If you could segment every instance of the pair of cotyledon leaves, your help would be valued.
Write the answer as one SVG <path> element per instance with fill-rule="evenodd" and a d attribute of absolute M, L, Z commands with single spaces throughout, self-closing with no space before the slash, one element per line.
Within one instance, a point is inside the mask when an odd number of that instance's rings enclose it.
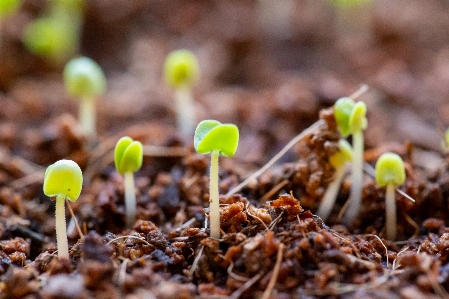
<path fill-rule="evenodd" d="M 133 172 L 137 171 L 141 168 L 142 164 L 143 156 L 143 149 L 142 144 L 138 141 L 134 141 L 131 137 L 125 136 L 120 139 L 117 143 L 114 154 L 114 161 L 117 171 L 121 174 L 128 172 Z"/>
<path fill-rule="evenodd" d="M 334 115 L 338 126 L 341 133 L 344 138 L 356 132 L 366 129 L 367 125 L 366 112 L 367 108 L 365 102 L 359 102 L 355 103 L 352 99 L 348 97 L 338 99 L 334 106 Z"/>
<path fill-rule="evenodd" d="M 47 167 L 44 177 L 44 181 L 43 190 L 45 195 L 52 197 L 59 195 L 63 195 L 68 199 L 74 202 L 77 200 L 81 192 L 83 180 L 82 172 L 80 168 L 77 163 L 71 160 L 60 160 Z"/>
<path fill-rule="evenodd" d="M 197 152 L 201 154 L 206 154 L 216 150 L 225 156 L 230 157 L 234 155 L 238 146 L 239 136 L 239 131 L 237 126 L 233 124 L 222 124 L 221 122 L 214 120 L 204 120 L 197 125 L 194 136 L 194 146 Z"/>

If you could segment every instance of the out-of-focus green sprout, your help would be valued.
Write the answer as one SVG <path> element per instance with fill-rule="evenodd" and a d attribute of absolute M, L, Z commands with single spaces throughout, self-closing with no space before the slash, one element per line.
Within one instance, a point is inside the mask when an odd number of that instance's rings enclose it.
<path fill-rule="evenodd" d="M 80 106 L 79 121 L 85 133 L 90 136 L 94 136 L 96 131 L 95 118 L 95 98 L 105 93 L 106 85 L 106 80 L 103 72 L 100 66 L 93 60 L 87 57 L 79 57 L 71 60 L 67 63 L 64 69 L 64 80 L 67 92 L 73 97 L 77 97 L 80 101 Z"/>
<path fill-rule="evenodd" d="M 24 31 L 23 41 L 27 49 L 31 52 L 35 54 L 49 59 L 57 64 L 63 64 L 78 52 L 82 19 L 82 11 L 84 4 L 84 0 L 55 0 L 49 2 L 44 16 L 36 19 L 27 25 Z"/>
<path fill-rule="evenodd" d="M 20 7 L 22 3 L 22 0 L 1 0 L 0 3 L 0 23 L 2 19 L 14 14 Z"/>
<path fill-rule="evenodd" d="M 138 141 L 134 141 L 131 137 L 125 136 L 118 140 L 115 148 L 114 157 L 115 167 L 120 174 L 124 175 L 125 193 L 126 221 L 128 228 L 133 226 L 136 216 L 136 199 L 134 183 L 134 172 L 138 171 L 141 168 L 143 159 L 143 149 L 142 144 Z"/>
<path fill-rule="evenodd" d="M 320 204 L 318 209 L 317 214 L 323 221 L 326 221 L 331 212 L 333 207 L 341 185 L 345 172 L 347 163 L 352 161 L 353 157 L 353 153 L 351 145 L 344 139 L 340 139 L 338 145 L 339 143 L 339 150 L 329 158 L 330 164 L 335 168 L 334 179 L 329 185 L 326 191 Z"/>
<path fill-rule="evenodd" d="M 199 78 L 199 67 L 198 62 L 195 56 L 190 50 L 183 49 L 173 51 L 167 56 L 164 67 L 164 76 L 166 84 L 173 88 L 175 91 L 175 95 L 177 111 L 177 120 L 178 130 L 185 140 L 188 140 L 192 135 L 194 131 L 194 127 L 196 120 L 195 105 L 192 94 L 192 88 L 197 82 Z"/>
<path fill-rule="evenodd" d="M 381 187 L 386 187 L 386 222 L 385 226 L 386 232 L 386 237 L 390 240 L 396 240 L 397 230 L 397 222 L 395 192 L 396 186 L 402 185 L 405 181 L 406 175 L 403 161 L 400 156 L 394 153 L 383 153 L 376 162 L 375 171 L 375 177 L 377 184 Z"/>
<path fill-rule="evenodd" d="M 83 179 L 81 170 L 77 163 L 71 160 L 60 160 L 47 167 L 44 177 L 44 181 L 43 190 L 45 195 L 51 197 L 56 197 L 56 210 L 55 215 L 57 244 L 58 250 L 58 257 L 69 259 L 68 244 L 66 229 L 65 210 L 65 199 L 68 199 L 73 202 L 77 200 L 81 192 Z"/>
<path fill-rule="evenodd" d="M 219 164 L 218 162 L 220 153 L 225 156 L 230 157 L 234 156 L 237 149 L 239 138 L 239 129 L 233 124 L 223 124 L 215 120 L 204 120 L 197 125 L 194 136 L 194 146 L 197 152 L 201 154 L 211 154 L 210 177 L 210 230 L 211 230 L 210 235 L 213 238 L 220 239 L 220 223 L 219 200 L 219 187 L 218 182 Z"/>
<path fill-rule="evenodd" d="M 350 133 L 352 135 L 353 149 L 353 158 L 351 176 L 352 183 L 351 188 L 350 201 L 348 207 L 344 216 L 343 221 L 348 224 L 354 220 L 358 214 L 360 209 L 362 197 L 363 175 L 363 163 L 364 143 L 363 130 L 365 130 L 367 126 L 366 112 L 367 108 L 365 102 L 359 102 L 355 103 L 351 98 L 346 97 L 338 100 L 334 106 L 334 114 L 339 129 L 343 137 L 347 137 Z"/>

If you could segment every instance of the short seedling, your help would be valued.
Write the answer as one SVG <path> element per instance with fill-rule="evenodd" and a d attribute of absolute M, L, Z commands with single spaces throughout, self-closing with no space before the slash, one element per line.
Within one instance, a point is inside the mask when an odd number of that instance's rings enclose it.
<path fill-rule="evenodd" d="M 138 141 L 134 141 L 131 137 L 125 136 L 118 141 L 115 148 L 114 157 L 115 166 L 118 172 L 124 176 L 125 196 L 126 218 L 127 227 L 132 227 L 136 217 L 136 200 L 134 182 L 134 172 L 138 171 L 142 166 L 143 154 L 143 149 L 142 144 Z"/>
<path fill-rule="evenodd" d="M 342 180 L 343 180 L 346 168 L 346 163 L 352 161 L 353 153 L 351 145 L 344 139 L 339 139 L 339 151 L 332 155 L 329 159 L 331 165 L 335 168 L 334 179 L 329 185 L 325 193 L 318 209 L 317 214 L 324 221 L 326 221 L 331 212 L 338 194 Z"/>
<path fill-rule="evenodd" d="M 338 100 L 334 107 L 334 113 L 337 124 L 343 137 L 347 137 L 350 133 L 352 135 L 353 149 L 353 158 L 351 176 L 352 184 L 348 208 L 345 213 L 343 221 L 347 224 L 351 223 L 355 219 L 359 212 L 362 198 L 363 174 L 363 167 L 364 161 L 363 157 L 364 149 L 364 143 L 363 130 L 365 130 L 367 126 L 366 112 L 367 108 L 364 102 L 359 102 L 355 103 L 351 98 L 346 97 Z"/>
<path fill-rule="evenodd" d="M 65 212 L 65 200 L 66 198 L 73 202 L 77 200 L 81 192 L 83 179 L 81 170 L 77 163 L 71 160 L 59 160 L 47 168 L 44 177 L 44 183 L 43 188 L 44 194 L 50 197 L 56 197 L 56 210 L 55 214 L 56 220 L 56 232 L 58 252 L 59 258 L 64 258 L 69 259 L 68 244 L 66 229 Z"/>
<path fill-rule="evenodd" d="M 173 51 L 167 56 L 164 67 L 164 75 L 166 83 L 175 90 L 175 94 L 177 111 L 177 123 L 181 136 L 187 140 L 192 136 L 194 129 L 194 125 L 196 121 L 196 116 L 192 92 L 192 88 L 199 78 L 199 67 L 197 59 L 193 53 L 184 49 Z"/>
<path fill-rule="evenodd" d="M 218 170 L 219 165 L 218 161 L 220 153 L 225 156 L 229 157 L 234 156 L 237 149 L 239 137 L 239 129 L 233 124 L 223 124 L 215 120 L 205 120 L 199 123 L 195 131 L 194 140 L 194 146 L 197 152 L 201 154 L 211 154 L 210 179 L 210 229 L 211 231 L 210 236 L 213 238 L 220 239 L 220 224 L 219 201 Z"/>
<path fill-rule="evenodd" d="M 89 58 L 85 57 L 80 57 L 73 59 L 66 64 L 64 71 L 64 80 L 67 91 L 71 96 L 76 97 L 80 99 L 80 110 L 79 121 L 83 128 L 85 133 L 89 136 L 94 136 L 96 131 L 95 127 L 95 98 L 103 94 L 106 88 L 106 80 L 103 72 L 100 66 L 96 62 Z"/>
<path fill-rule="evenodd" d="M 403 161 L 399 155 L 392 153 L 383 153 L 376 162 L 375 171 L 375 178 L 378 185 L 382 187 L 386 187 L 386 226 L 385 224 L 386 232 L 386 237 L 390 240 L 396 240 L 397 230 L 396 228 L 397 224 L 395 193 L 396 186 L 402 185 L 405 181 L 406 175 Z"/>

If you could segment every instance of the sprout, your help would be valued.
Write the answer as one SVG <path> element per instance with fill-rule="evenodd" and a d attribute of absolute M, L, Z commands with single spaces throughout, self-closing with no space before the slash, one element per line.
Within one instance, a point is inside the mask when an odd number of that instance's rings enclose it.
<path fill-rule="evenodd" d="M 326 221 L 333 208 L 342 181 L 344 176 L 346 167 L 346 163 L 352 161 L 353 155 L 352 149 L 349 143 L 345 139 L 340 139 L 338 144 L 339 146 L 339 151 L 332 155 L 329 159 L 331 165 L 335 168 L 334 179 L 329 185 L 324 195 L 317 212 L 317 215 L 322 218 L 323 221 Z"/>
<path fill-rule="evenodd" d="M 182 137 L 188 140 L 193 133 L 196 116 L 192 92 L 192 86 L 199 80 L 199 67 L 197 59 L 193 53 L 184 49 L 173 51 L 167 56 L 164 67 L 164 77 L 167 84 L 171 87 L 175 89 L 175 94 L 177 110 L 177 124 Z"/>
<path fill-rule="evenodd" d="M 114 157 L 115 167 L 120 174 L 124 175 L 125 193 L 126 219 L 127 227 L 132 227 L 136 217 L 136 200 L 134 184 L 134 172 L 138 171 L 142 166 L 143 154 L 143 149 L 142 144 L 138 141 L 134 141 L 131 137 L 125 136 L 118 140 L 115 148 Z"/>
<path fill-rule="evenodd" d="M 106 80 L 103 72 L 100 66 L 96 62 L 89 58 L 85 57 L 79 57 L 71 60 L 67 63 L 64 69 L 64 80 L 67 91 L 70 95 L 80 99 L 80 113 L 79 120 L 86 134 L 93 137 L 95 134 L 95 98 L 103 94 L 106 88 Z"/>
<path fill-rule="evenodd" d="M 352 135 L 353 147 L 353 159 L 351 177 L 352 182 L 351 191 L 348 208 L 344 217 L 344 222 L 348 224 L 352 222 L 356 217 L 360 209 L 362 196 L 363 176 L 363 159 L 364 145 L 363 130 L 365 130 L 367 126 L 366 112 L 367 108 L 365 102 L 359 102 L 355 103 L 351 98 L 346 97 L 338 100 L 334 107 L 334 114 L 339 129 L 343 137 L 347 137 L 350 133 Z"/>
<path fill-rule="evenodd" d="M 71 160 L 59 160 L 47 168 L 44 177 L 44 181 L 43 190 L 45 195 L 51 197 L 56 197 L 56 210 L 55 214 L 56 220 L 56 232 L 58 252 L 59 258 L 69 258 L 67 234 L 66 232 L 65 209 L 65 200 L 66 198 L 73 202 L 77 200 L 81 192 L 83 179 L 81 170 L 77 163 Z"/>
<path fill-rule="evenodd" d="M 399 155 L 392 153 L 383 153 L 376 162 L 375 171 L 375 177 L 377 184 L 381 187 L 386 187 L 386 198 L 385 196 L 386 204 L 386 237 L 391 240 L 396 240 L 396 211 L 395 190 L 396 186 L 402 185 L 405 181 L 405 170 L 403 161 Z"/>
<path fill-rule="evenodd" d="M 20 0 L 1 0 L 0 3 L 0 21 L 4 18 L 9 16 L 13 14 L 20 8 L 22 1 Z"/>
<path fill-rule="evenodd" d="M 215 120 L 205 120 L 199 123 L 195 131 L 194 140 L 194 146 L 197 152 L 201 154 L 206 154 L 211 153 L 210 180 L 210 229 L 211 231 L 210 236 L 217 239 L 220 238 L 220 224 L 219 201 L 218 172 L 219 165 L 218 160 L 220 153 L 225 156 L 230 157 L 234 155 L 238 145 L 239 135 L 239 129 L 233 124 L 223 124 Z"/>

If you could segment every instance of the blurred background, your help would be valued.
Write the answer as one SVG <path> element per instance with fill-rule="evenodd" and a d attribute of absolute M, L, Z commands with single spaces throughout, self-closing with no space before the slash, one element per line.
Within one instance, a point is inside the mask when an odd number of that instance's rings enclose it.
<path fill-rule="evenodd" d="M 0 142 L 14 152 L 21 154 L 27 153 L 19 143 L 33 144 L 33 134 L 63 113 L 77 114 L 77 102 L 66 94 L 62 79 L 62 70 L 68 59 L 81 55 L 89 56 L 100 64 L 108 79 L 107 93 L 97 102 L 99 134 L 103 136 L 113 135 L 126 127 L 144 123 L 174 127 L 173 92 L 164 83 L 162 73 L 164 59 L 170 51 L 182 48 L 190 49 L 198 57 L 201 73 L 200 83 L 193 89 L 200 119 L 214 118 L 224 122 L 233 122 L 241 127 L 243 144 L 239 155 L 251 160 L 266 159 L 302 130 L 317 120 L 320 109 L 331 106 L 339 97 L 350 95 L 363 84 L 369 84 L 370 90 L 360 98 L 367 103 L 369 126 L 366 136 L 367 148 L 375 147 L 385 143 L 410 141 L 423 149 L 439 150 L 443 132 L 449 123 L 449 1 L 439 0 L 352 0 L 171 1 L 123 0 L 1 0 L 0 33 Z M 152 143 L 167 143 L 166 136 L 159 131 L 153 134 Z M 48 162 L 28 153 L 28 157 L 38 163 Z"/>

